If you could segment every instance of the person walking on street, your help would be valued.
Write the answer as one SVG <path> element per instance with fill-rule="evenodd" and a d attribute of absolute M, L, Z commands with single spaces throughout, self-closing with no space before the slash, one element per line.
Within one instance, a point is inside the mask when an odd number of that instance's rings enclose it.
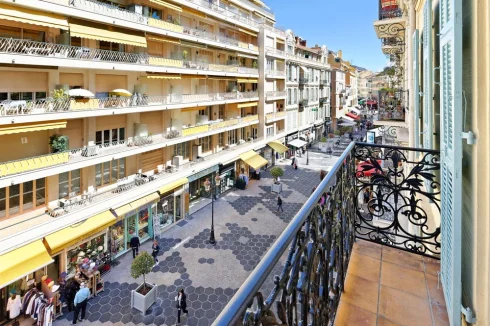
<path fill-rule="evenodd" d="M 76 293 L 74 301 L 74 304 L 75 308 L 73 320 L 71 324 L 74 325 L 78 322 L 77 321 L 80 311 L 81 311 L 81 315 L 79 320 L 82 321 L 85 319 L 85 316 L 87 304 L 88 299 L 90 295 L 90 290 L 87 288 L 85 283 L 84 282 L 80 284 L 80 290 Z"/>
<path fill-rule="evenodd" d="M 282 200 L 280 196 L 278 196 L 277 199 L 277 211 L 278 213 L 280 209 L 281 211 L 282 213 L 283 211 L 282 204 L 283 204 Z"/>
<path fill-rule="evenodd" d="M 178 315 L 177 321 L 177 325 L 180 325 L 180 321 L 181 313 L 183 313 L 187 318 L 188 313 L 186 301 L 186 294 L 184 293 L 184 289 L 180 289 L 176 298 L 177 303 Z"/>
<path fill-rule="evenodd" d="M 130 247 L 132 248 L 133 258 L 134 258 L 139 254 L 139 250 L 140 242 L 139 237 L 135 234 L 133 234 L 133 236 L 130 241 Z"/>
<path fill-rule="evenodd" d="M 154 259 L 154 266 L 156 266 L 158 262 L 158 260 L 157 256 L 159 255 L 160 247 L 158 243 L 158 240 L 154 240 L 152 247 L 152 255 Z"/>

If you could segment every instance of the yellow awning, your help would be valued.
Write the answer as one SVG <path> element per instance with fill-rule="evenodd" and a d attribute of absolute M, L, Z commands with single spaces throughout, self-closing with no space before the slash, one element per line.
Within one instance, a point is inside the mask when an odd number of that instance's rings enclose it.
<path fill-rule="evenodd" d="M 64 249 L 72 246 L 104 230 L 115 223 L 116 219 L 110 211 L 106 211 L 81 222 L 65 228 L 49 235 L 44 238 L 44 243 L 50 254 L 53 255 L 58 253 Z"/>
<path fill-rule="evenodd" d="M 3 135 L 19 133 L 47 130 L 62 128 L 66 128 L 67 122 L 65 121 L 54 121 L 56 122 L 33 123 L 29 123 L 10 125 L 6 125 L 0 126 L 0 136 Z"/>
<path fill-rule="evenodd" d="M 213 80 L 223 80 L 223 81 L 227 80 L 231 80 L 236 81 L 236 78 L 235 77 L 231 77 L 217 76 L 208 76 L 208 79 Z"/>
<path fill-rule="evenodd" d="M 285 44 L 285 41 L 281 39 L 276 38 L 276 42 L 280 44 Z"/>
<path fill-rule="evenodd" d="M 53 14 L 15 6 L 11 6 L 7 4 L 0 4 L 0 19 L 4 19 L 17 22 L 37 25 L 61 29 L 68 30 L 68 22 L 66 18 L 62 16 Z"/>
<path fill-rule="evenodd" d="M 183 8 L 183 12 L 186 13 L 198 16 L 199 17 L 204 18 L 208 17 L 204 13 L 194 9 L 188 8 Z"/>
<path fill-rule="evenodd" d="M 258 105 L 258 102 L 250 102 L 246 103 L 241 103 L 237 105 L 237 108 L 242 108 L 253 107 Z"/>
<path fill-rule="evenodd" d="M 148 74 L 147 76 L 143 76 L 150 79 L 181 79 L 181 75 L 179 74 Z"/>
<path fill-rule="evenodd" d="M 110 31 L 106 29 L 78 24 L 70 23 L 70 37 L 78 37 L 88 39 L 118 43 L 131 45 L 141 47 L 147 47 L 146 39 L 144 36 L 132 35 L 132 34 L 115 31 Z"/>
<path fill-rule="evenodd" d="M 240 159 L 256 170 L 268 164 L 268 161 L 254 151 L 253 150 L 240 155 Z"/>
<path fill-rule="evenodd" d="M 273 142 L 269 142 L 267 145 L 274 149 L 274 150 L 280 154 L 281 154 L 287 151 L 288 149 L 289 148 L 278 141 L 271 141 Z"/>
<path fill-rule="evenodd" d="M 258 36 L 257 33 L 250 31 L 249 31 L 245 29 L 239 28 L 238 30 L 246 34 L 256 37 Z"/>
<path fill-rule="evenodd" d="M 151 3 L 154 3 L 167 8 L 175 10 L 175 11 L 182 12 L 182 8 L 180 6 L 174 5 L 162 0 L 150 0 Z"/>
<path fill-rule="evenodd" d="M 183 79 L 206 79 L 207 77 L 206 75 L 190 74 L 182 74 L 181 77 Z"/>
<path fill-rule="evenodd" d="M 252 79 L 242 78 L 238 78 L 237 81 L 239 83 L 258 83 L 258 79 Z"/>
<path fill-rule="evenodd" d="M 163 37 L 164 36 L 159 36 L 147 35 L 147 39 L 152 41 L 168 43 L 177 44 L 181 44 L 180 40 L 171 38 Z"/>
<path fill-rule="evenodd" d="M 179 179 L 166 185 L 159 189 L 160 194 L 162 194 L 162 195 L 176 188 L 188 183 L 188 179 L 186 178 L 182 178 L 180 179 Z"/>
<path fill-rule="evenodd" d="M 0 256 L 0 289 L 23 277 L 34 272 L 43 267 L 53 262 L 53 259 L 51 258 L 41 240 L 36 241 L 31 243 Z"/>
<path fill-rule="evenodd" d="M 152 202 L 158 201 L 161 197 L 156 192 L 136 200 L 128 204 L 119 207 L 115 209 L 114 210 L 117 215 L 117 216 L 121 217 L 128 213 L 129 212 L 133 211 Z"/>

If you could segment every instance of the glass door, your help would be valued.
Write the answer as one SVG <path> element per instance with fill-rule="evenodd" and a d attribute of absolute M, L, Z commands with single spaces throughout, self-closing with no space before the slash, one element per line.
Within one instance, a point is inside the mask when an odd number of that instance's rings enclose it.
<path fill-rule="evenodd" d="M 183 192 L 181 191 L 182 192 L 175 193 L 174 198 L 175 198 L 174 205 L 175 218 L 175 222 L 177 222 L 183 218 L 182 209 L 182 200 Z"/>
<path fill-rule="evenodd" d="M 137 215 L 133 215 L 131 216 L 127 216 L 126 221 L 126 238 L 127 244 L 126 246 L 128 249 L 131 248 L 130 243 L 130 241 L 134 234 L 135 235 L 136 235 L 137 229 L 136 221 Z"/>
<path fill-rule="evenodd" d="M 151 235 L 149 209 L 147 208 L 140 210 L 138 214 L 138 235 L 140 239 L 140 241 L 143 241 L 150 237 Z"/>

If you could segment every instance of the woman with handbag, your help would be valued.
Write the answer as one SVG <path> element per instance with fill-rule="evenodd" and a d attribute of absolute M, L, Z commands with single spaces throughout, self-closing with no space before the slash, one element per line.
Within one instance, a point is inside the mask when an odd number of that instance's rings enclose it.
<path fill-rule="evenodd" d="M 184 293 L 184 289 L 180 289 L 178 292 L 178 294 L 175 298 L 176 302 L 177 302 L 176 306 L 178 310 L 177 326 L 178 325 L 180 325 L 180 321 L 181 311 L 187 318 L 188 313 L 186 301 L 186 294 Z"/>

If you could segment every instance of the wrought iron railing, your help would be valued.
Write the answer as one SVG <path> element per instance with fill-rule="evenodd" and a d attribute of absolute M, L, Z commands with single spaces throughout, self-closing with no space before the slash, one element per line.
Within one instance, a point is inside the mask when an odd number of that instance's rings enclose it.
<path fill-rule="evenodd" d="M 329 80 L 325 79 L 321 79 L 320 82 L 320 86 L 329 86 L 330 83 Z"/>
<path fill-rule="evenodd" d="M 436 212 L 439 208 L 439 185 L 436 174 L 439 169 L 439 153 L 435 151 L 351 142 L 328 173 L 322 171 L 319 175 L 323 180 L 289 224 L 215 321 L 213 325 L 269 325 L 333 325 L 343 288 L 354 240 L 359 238 L 438 259 L 440 253 L 440 218 L 425 211 L 425 205 L 434 204 Z"/>
<path fill-rule="evenodd" d="M 283 37 L 286 37 L 286 32 L 284 30 L 274 27 L 271 26 L 264 23 L 260 25 L 263 27 L 263 28 L 273 32 Z"/>
<path fill-rule="evenodd" d="M 140 94 L 135 94 L 130 97 L 119 97 L 79 100 L 69 98 L 57 99 L 50 98 L 37 100 L 33 101 L 29 100 L 21 101 L 4 101 L 0 102 L 0 116 L 8 116 L 38 114 L 57 113 L 70 112 L 88 110 L 97 110 L 119 108 L 144 107 L 185 104 L 219 101 L 242 100 L 246 101 L 250 99 L 258 97 L 258 92 L 228 92 L 226 93 L 188 94 L 172 94 L 161 96 L 144 96 Z"/>
<path fill-rule="evenodd" d="M 299 106 L 304 106 L 302 107 L 307 106 L 309 105 L 309 100 L 307 99 L 303 99 L 299 101 Z"/>

